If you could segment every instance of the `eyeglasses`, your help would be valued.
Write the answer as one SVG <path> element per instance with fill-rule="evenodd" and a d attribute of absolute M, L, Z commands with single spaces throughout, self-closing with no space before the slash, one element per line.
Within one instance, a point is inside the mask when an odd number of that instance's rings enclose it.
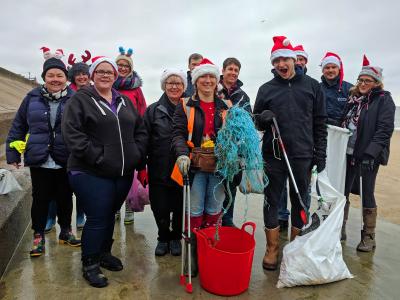
<path fill-rule="evenodd" d="M 113 71 L 96 70 L 95 73 L 96 74 L 99 76 L 104 77 L 110 77 L 115 74 L 114 73 Z"/>
<path fill-rule="evenodd" d="M 181 82 L 166 82 L 166 86 L 170 87 L 174 87 L 174 86 L 178 87 L 182 87 L 183 85 L 183 83 Z"/>
<path fill-rule="evenodd" d="M 119 68 L 123 68 L 127 69 L 130 68 L 130 65 L 121 64 L 117 64 L 117 65 Z"/>
<path fill-rule="evenodd" d="M 359 79 L 358 78 L 357 83 L 361 85 L 361 84 L 365 84 L 367 85 L 371 84 L 375 82 L 374 80 L 366 79 Z"/>

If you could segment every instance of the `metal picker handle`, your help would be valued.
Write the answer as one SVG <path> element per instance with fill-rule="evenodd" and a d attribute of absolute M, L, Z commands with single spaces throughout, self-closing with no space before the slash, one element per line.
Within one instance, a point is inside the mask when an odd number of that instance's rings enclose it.
<path fill-rule="evenodd" d="M 187 204 L 187 222 L 188 226 L 187 230 L 188 234 L 187 236 L 189 241 L 188 244 L 187 259 L 188 257 L 188 282 L 186 285 L 186 290 L 188 293 L 192 293 L 192 285 L 191 260 L 191 233 L 190 212 L 191 203 L 190 194 L 190 186 L 189 177 L 187 173 L 184 177 L 184 184 L 186 188 L 187 196 L 186 194 Z"/>

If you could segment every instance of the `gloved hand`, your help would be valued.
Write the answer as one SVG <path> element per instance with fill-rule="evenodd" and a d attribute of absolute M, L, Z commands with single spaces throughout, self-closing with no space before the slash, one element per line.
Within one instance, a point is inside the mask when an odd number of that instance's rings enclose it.
<path fill-rule="evenodd" d="M 23 154 L 25 150 L 26 144 L 26 142 L 21 140 L 18 140 L 11 142 L 9 145 L 11 149 L 13 148 L 17 150 L 20 154 Z"/>
<path fill-rule="evenodd" d="M 272 111 L 268 110 L 264 110 L 263 112 L 257 115 L 255 115 L 255 119 L 257 127 L 260 130 L 265 130 L 269 127 L 271 123 L 273 118 L 275 118 L 275 114 Z"/>
<path fill-rule="evenodd" d="M 184 155 L 181 155 L 177 158 L 176 163 L 182 175 L 187 175 L 189 170 L 190 164 L 190 159 L 188 156 Z"/>
<path fill-rule="evenodd" d="M 325 169 L 326 165 L 326 160 L 324 159 L 320 159 L 314 158 L 312 164 L 312 168 L 315 164 L 317 168 L 317 173 L 318 173 L 322 172 Z"/>
<path fill-rule="evenodd" d="M 361 165 L 361 169 L 365 171 L 373 171 L 374 167 L 375 167 L 375 163 L 374 158 L 370 156 L 367 156 L 362 160 Z"/>
<path fill-rule="evenodd" d="M 146 187 L 148 183 L 148 177 L 147 170 L 145 169 L 138 171 L 137 176 L 137 178 L 144 188 L 145 187 Z"/>

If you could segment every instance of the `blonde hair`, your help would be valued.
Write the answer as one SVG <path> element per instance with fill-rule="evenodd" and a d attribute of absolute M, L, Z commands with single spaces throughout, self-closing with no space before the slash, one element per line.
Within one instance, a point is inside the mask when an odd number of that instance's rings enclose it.
<path fill-rule="evenodd" d="M 359 83 L 358 83 L 351 88 L 350 88 L 349 92 L 350 96 L 354 96 L 359 97 L 362 95 L 359 89 Z M 377 85 L 373 88 L 378 88 L 382 90 L 384 89 L 384 85 L 382 81 L 377 81 L 374 79 Z"/>

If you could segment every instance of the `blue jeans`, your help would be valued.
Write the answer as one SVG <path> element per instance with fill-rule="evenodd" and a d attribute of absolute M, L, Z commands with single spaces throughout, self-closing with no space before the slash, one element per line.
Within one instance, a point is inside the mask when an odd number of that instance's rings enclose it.
<path fill-rule="evenodd" d="M 109 246 L 112 239 L 114 228 L 116 211 L 119 210 L 129 191 L 133 180 L 133 176 L 128 176 L 113 178 L 107 178 L 99 177 L 84 173 L 74 175 L 69 174 L 69 179 L 72 187 L 77 197 L 81 200 L 82 207 L 87 219 L 83 229 L 81 240 L 82 244 L 82 258 L 90 256 L 97 255 L 110 249 L 104 249 Z"/>
<path fill-rule="evenodd" d="M 221 182 L 222 179 L 213 173 L 208 173 L 199 171 L 194 174 L 194 176 L 191 188 L 191 206 L 190 208 L 191 216 L 202 216 L 203 214 L 214 215 L 219 214 L 222 209 L 223 202 L 225 198 L 224 186 Z"/>

